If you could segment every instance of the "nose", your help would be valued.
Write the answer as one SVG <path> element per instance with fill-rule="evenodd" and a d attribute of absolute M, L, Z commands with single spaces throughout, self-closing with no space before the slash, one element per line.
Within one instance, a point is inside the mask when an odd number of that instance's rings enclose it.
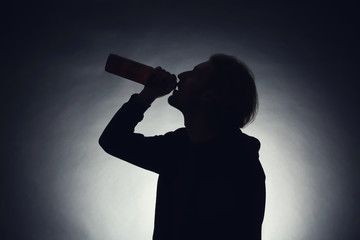
<path fill-rule="evenodd" d="M 189 71 L 184 71 L 186 72 L 183 72 L 179 74 L 178 75 L 178 79 L 182 80 L 183 79 L 184 79 Z"/>
<path fill-rule="evenodd" d="M 181 80 L 183 76 L 184 72 L 179 74 L 178 75 L 178 79 Z"/>

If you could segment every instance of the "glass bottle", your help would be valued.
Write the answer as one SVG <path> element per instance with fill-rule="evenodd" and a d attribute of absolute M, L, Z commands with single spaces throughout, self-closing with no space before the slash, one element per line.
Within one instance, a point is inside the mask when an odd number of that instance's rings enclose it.
<path fill-rule="evenodd" d="M 154 68 L 144 64 L 119 56 L 115 54 L 110 54 L 108 57 L 106 64 L 105 69 L 108 72 L 122 77 L 139 83 L 144 85 L 151 74 L 153 72 Z"/>

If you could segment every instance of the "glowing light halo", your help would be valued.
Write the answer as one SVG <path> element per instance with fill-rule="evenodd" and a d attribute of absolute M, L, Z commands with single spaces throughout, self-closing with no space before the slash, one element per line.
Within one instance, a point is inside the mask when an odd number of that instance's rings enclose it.
<path fill-rule="evenodd" d="M 127 101 L 131 94 L 137 92 L 141 89 L 139 85 L 107 75 L 97 74 L 97 78 L 104 78 L 103 82 L 106 96 L 97 95 L 97 99 L 91 99 L 97 104 L 87 113 L 90 118 L 95 119 L 87 128 L 93 130 L 89 133 L 76 137 L 83 140 L 82 145 L 74 146 L 69 157 L 74 159 L 85 158 L 90 160 L 77 168 L 73 168 L 66 174 L 70 177 L 65 185 L 60 186 L 60 190 L 67 194 L 64 198 L 67 202 L 69 217 L 90 239 L 106 238 L 111 239 L 151 239 L 153 215 L 155 198 L 156 175 L 140 169 L 106 155 L 97 144 L 97 140 L 109 120 L 121 104 Z M 263 67 L 249 63 L 256 74 L 260 96 L 260 110 L 256 121 L 244 130 L 244 132 L 259 138 L 262 143 L 260 154 L 260 159 L 267 175 L 267 205 L 263 229 L 263 239 L 303 239 L 311 230 L 308 223 L 313 220 L 313 211 L 318 203 L 312 199 L 313 189 L 309 189 L 316 181 L 308 171 L 308 162 L 303 160 L 308 158 L 309 146 L 302 131 L 305 125 L 289 113 L 289 109 L 298 101 L 297 95 L 291 96 L 295 89 L 289 87 L 283 76 L 276 84 L 283 87 L 280 92 L 270 84 L 275 82 L 267 83 L 266 72 L 257 71 Z M 161 99 L 146 113 L 144 121 L 137 127 L 137 131 L 148 135 L 161 134 L 182 126 L 182 119 L 180 114 L 166 104 L 166 99 Z M 282 75 L 284 70 L 277 65 L 277 70 L 271 74 Z M 164 119 L 164 124 L 159 122 L 159 113 Z M 99 91 L 98 86 L 94 85 L 93 90 Z M 71 133 L 64 138 L 72 139 Z M 79 109 L 74 109 L 66 114 L 72 113 Z M 306 103 L 300 107 L 307 108 Z M 183 69 L 179 65 L 176 69 Z M 191 59 L 196 62 L 196 58 Z"/>

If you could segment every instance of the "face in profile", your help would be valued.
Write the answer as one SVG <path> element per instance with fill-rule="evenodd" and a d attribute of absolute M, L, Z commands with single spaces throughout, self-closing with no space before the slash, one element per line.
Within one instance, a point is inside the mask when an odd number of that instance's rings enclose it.
<path fill-rule="evenodd" d="M 172 93 L 172 94 L 168 99 L 169 104 L 174 107 L 178 109 L 184 113 L 184 112 L 193 110 L 201 104 L 201 99 L 203 94 L 205 90 L 206 84 L 208 80 L 211 68 L 209 61 L 196 65 L 193 70 L 183 72 L 178 75 L 179 82 L 176 89 Z"/>

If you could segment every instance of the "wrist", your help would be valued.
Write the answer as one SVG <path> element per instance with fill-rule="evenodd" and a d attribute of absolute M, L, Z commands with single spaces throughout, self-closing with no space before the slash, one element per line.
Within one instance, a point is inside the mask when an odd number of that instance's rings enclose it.
<path fill-rule="evenodd" d="M 157 97 L 158 96 L 156 96 L 145 89 L 143 89 L 138 95 L 137 93 L 136 99 L 138 102 L 144 105 L 150 105 L 154 102 Z"/>

